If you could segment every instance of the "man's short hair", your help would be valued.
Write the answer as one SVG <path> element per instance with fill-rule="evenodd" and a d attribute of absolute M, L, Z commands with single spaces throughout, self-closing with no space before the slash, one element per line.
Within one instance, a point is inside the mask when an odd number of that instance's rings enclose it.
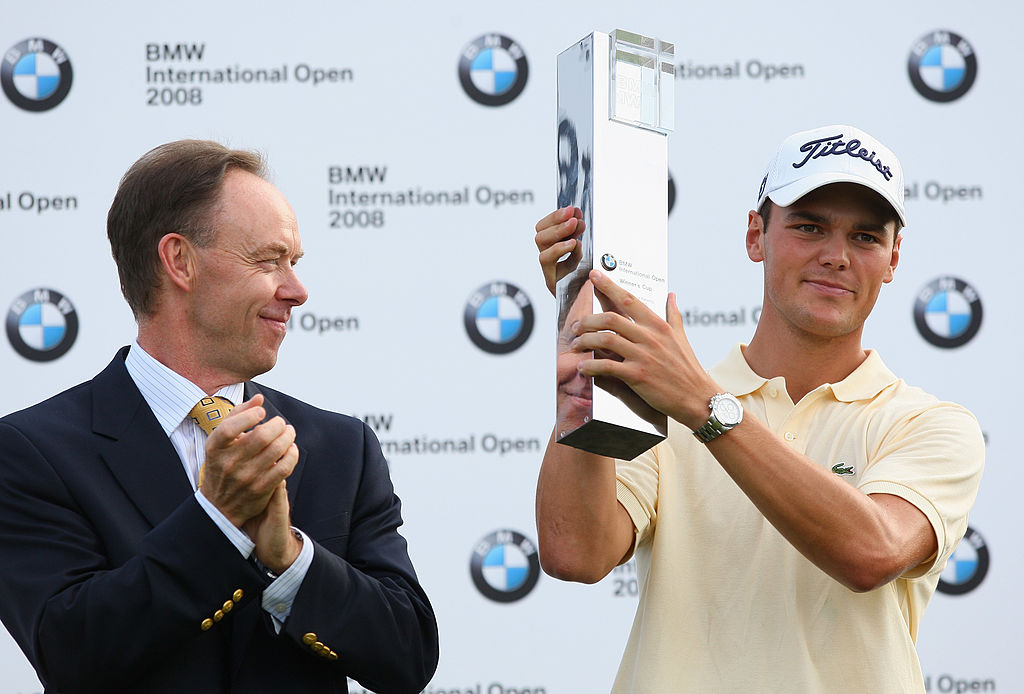
<path fill-rule="evenodd" d="M 774 204 L 772 203 L 770 199 L 765 199 L 765 200 L 757 211 L 762 219 L 764 232 L 766 232 L 768 227 L 771 211 Z"/>
<path fill-rule="evenodd" d="M 122 292 L 137 319 L 151 314 L 154 308 L 155 293 L 160 285 L 158 243 L 167 233 L 179 233 L 197 247 L 209 246 L 215 239 L 215 230 L 210 222 L 210 214 L 218 199 L 225 176 L 230 169 L 239 169 L 265 178 L 265 165 L 262 156 L 254 152 L 230 149 L 216 142 L 196 140 L 182 140 L 155 147 L 136 161 L 122 178 L 107 217 L 107 231 L 113 257 L 117 266 Z"/>

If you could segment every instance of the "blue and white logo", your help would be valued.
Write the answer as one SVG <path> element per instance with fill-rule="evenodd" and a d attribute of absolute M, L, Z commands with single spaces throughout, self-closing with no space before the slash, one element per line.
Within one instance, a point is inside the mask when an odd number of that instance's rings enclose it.
<path fill-rule="evenodd" d="M 44 288 L 37 288 L 24 293 L 13 302 L 7 314 L 6 330 L 9 341 L 17 353 L 29 360 L 40 362 L 52 361 L 64 355 L 72 346 L 78 334 L 78 321 L 77 314 L 70 300 L 55 290 Z"/>
<path fill-rule="evenodd" d="M 977 75 L 977 58 L 970 44 L 960 36 L 950 31 L 937 30 L 923 36 L 913 46 L 908 61 L 908 73 L 914 87 L 924 98 L 937 102 L 949 102 L 960 98 L 972 87 Z"/>
<path fill-rule="evenodd" d="M 469 97 L 478 103 L 488 106 L 502 106 L 514 100 L 524 90 L 528 76 L 528 64 L 524 53 L 518 44 L 508 37 L 498 34 L 485 34 L 468 44 L 463 50 L 459 61 L 458 72 L 461 85 Z"/>
<path fill-rule="evenodd" d="M 960 595 L 970 592 L 979 586 L 988 572 L 990 560 L 988 548 L 984 540 L 978 532 L 969 527 L 965 535 L 950 558 L 938 581 L 937 590 L 942 593 L 952 595 Z"/>
<path fill-rule="evenodd" d="M 540 566 L 535 544 L 524 536 L 514 530 L 502 529 L 494 532 L 479 541 L 473 551 L 470 568 L 472 580 L 477 589 L 486 597 L 497 602 L 513 602 L 523 598 L 535 587 L 540 575 Z"/>
<path fill-rule="evenodd" d="M 72 80 L 72 67 L 65 51 L 58 45 L 46 39 L 30 38 L 8 49 L 0 63 L 0 83 L 5 94 L 12 103 L 25 110 L 38 112 L 52 109 L 61 103 L 70 91 Z"/>
<path fill-rule="evenodd" d="M 468 335 L 473 343 L 482 350 L 494 354 L 504 354 L 514 351 L 523 345 L 531 334 L 534 322 L 534 312 L 531 302 L 524 292 L 510 283 L 497 281 L 483 285 L 468 298 L 464 313 L 464 324 Z"/>
<path fill-rule="evenodd" d="M 976 335 L 981 325 L 983 312 L 981 302 L 976 290 L 964 281 L 955 277 L 946 276 L 935 279 L 923 288 L 917 295 L 914 310 L 915 323 L 919 332 L 925 340 L 935 346 L 943 348 L 955 348 L 964 345 Z"/>

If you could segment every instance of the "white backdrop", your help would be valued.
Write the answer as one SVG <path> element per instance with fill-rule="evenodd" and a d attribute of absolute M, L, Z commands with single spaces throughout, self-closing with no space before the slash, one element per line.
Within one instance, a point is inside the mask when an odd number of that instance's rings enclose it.
<path fill-rule="evenodd" d="M 620 27 L 676 42 L 676 131 L 669 139 L 675 202 L 670 218 L 670 285 L 689 314 L 689 335 L 707 366 L 753 332 L 762 275 L 743 253 L 743 231 L 768 158 L 785 134 L 827 123 L 854 123 L 879 137 L 900 155 L 907 175 L 909 224 L 896 281 L 883 290 L 865 339 L 906 380 L 974 410 L 988 438 L 988 466 L 971 522 L 973 545 L 962 544 L 943 586 L 924 619 L 919 646 L 929 691 L 1024 691 L 1024 675 L 1011 653 L 1012 625 L 1022 617 L 1020 514 L 1015 492 L 1023 480 L 1012 448 L 1009 394 L 1024 386 L 1017 368 L 1004 375 L 998 361 L 1022 353 L 1014 320 L 1016 261 L 1024 252 L 1015 212 L 1023 176 L 1015 159 L 1024 142 L 1018 116 L 1024 104 L 1014 51 L 1024 9 L 1003 4 L 865 2 L 835 7 L 819 3 L 620 3 L 574 0 L 559 3 L 273 2 L 75 3 L 64 1 L 6 6 L 0 28 L 5 83 L 22 95 L 39 84 L 38 112 L 21 107 L 17 94 L 0 97 L 0 238 L 7 257 L 0 278 L 0 303 L 15 336 L 0 340 L 0 413 L 12 412 L 92 376 L 135 334 L 105 239 L 105 214 L 121 174 L 143 151 L 168 140 L 197 136 L 266 152 L 275 181 L 297 210 L 306 256 L 298 268 L 311 296 L 296 315 L 277 368 L 260 380 L 316 404 L 367 419 L 384 442 L 404 512 L 413 559 L 439 616 L 442 656 L 431 694 L 584 694 L 608 690 L 636 606 L 631 564 L 594 586 L 570 585 L 541 576 L 532 590 L 482 571 L 478 590 L 470 566 L 496 546 L 530 570 L 535 476 L 554 413 L 554 310 L 536 266 L 532 226 L 555 205 L 555 55 L 585 34 Z M 977 65 L 972 84 L 961 97 L 943 102 L 923 97 L 909 77 L 915 51 L 930 59 L 928 36 L 939 29 L 967 40 L 945 48 L 945 64 Z M 514 320 L 505 324 L 523 345 L 478 348 L 463 322 L 493 295 L 536 319 L 531 333 Z M 42 689 L 14 642 L 0 630 L 0 694 L 28 694 Z M 39 288 L 67 298 L 79 323 L 74 341 L 57 318 L 51 347 L 32 331 L 32 304 L 53 312 Z M 509 85 L 461 84 L 458 65 L 482 53 L 504 59 Z M 35 74 L 60 77 L 54 97 L 44 96 L 54 79 L 27 84 L 21 54 L 36 52 Z M 952 82 L 931 97 L 954 95 Z"/>

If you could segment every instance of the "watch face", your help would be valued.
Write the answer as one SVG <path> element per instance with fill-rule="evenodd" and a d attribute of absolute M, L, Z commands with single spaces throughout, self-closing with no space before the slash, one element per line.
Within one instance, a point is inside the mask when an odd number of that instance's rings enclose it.
<path fill-rule="evenodd" d="M 713 408 L 713 413 L 718 421 L 725 426 L 734 426 L 740 422 L 742 418 L 742 408 L 734 397 L 718 397 Z"/>

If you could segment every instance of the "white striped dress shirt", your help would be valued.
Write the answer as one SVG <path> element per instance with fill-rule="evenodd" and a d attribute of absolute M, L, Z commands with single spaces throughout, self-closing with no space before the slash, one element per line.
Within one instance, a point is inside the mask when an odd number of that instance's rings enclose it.
<path fill-rule="evenodd" d="M 125 366 L 180 458 L 199 504 L 244 557 L 249 558 L 256 546 L 246 533 L 232 524 L 196 487 L 199 468 L 205 457 L 206 434 L 188 415 L 193 406 L 207 395 L 202 389 L 155 359 L 133 341 L 125 361 Z M 296 561 L 263 591 L 262 607 L 274 618 L 274 625 L 278 631 L 288 616 L 295 598 L 313 558 L 313 544 L 304 533 L 298 531 L 302 538 L 302 549 Z M 223 387 L 215 393 L 238 405 L 244 399 L 244 387 L 242 382 Z"/>

